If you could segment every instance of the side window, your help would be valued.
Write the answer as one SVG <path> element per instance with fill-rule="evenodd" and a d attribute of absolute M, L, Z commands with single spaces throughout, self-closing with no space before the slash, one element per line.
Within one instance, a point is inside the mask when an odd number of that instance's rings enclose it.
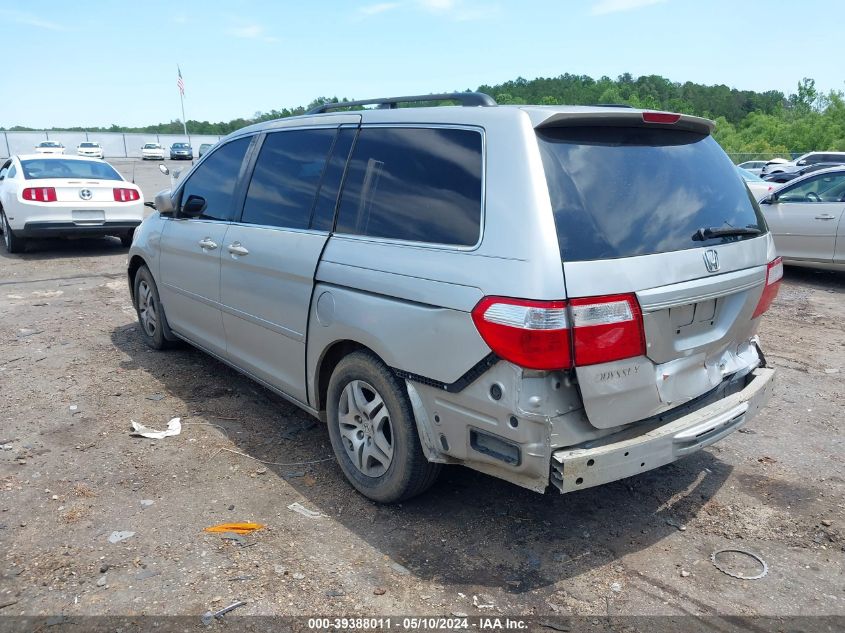
<path fill-rule="evenodd" d="M 799 202 L 803 203 L 834 202 L 842 201 L 845 194 L 845 174 L 836 174 L 832 175 L 820 175 L 809 179 L 779 194 L 777 199 L 781 202 Z"/>
<path fill-rule="evenodd" d="M 350 159 L 339 208 L 336 231 L 340 233 L 441 244 L 469 246 L 477 243 L 480 233 L 482 189 L 482 138 L 479 132 L 465 129 L 405 128 L 372 127 L 362 129 Z"/>
<path fill-rule="evenodd" d="M 182 189 L 180 207 L 181 209 L 192 197 L 204 199 L 204 204 L 200 219 L 231 221 L 235 214 L 235 193 L 244 158 L 252 137 L 243 137 L 223 145 L 207 158 L 190 176 Z"/>
<path fill-rule="evenodd" d="M 316 230 L 331 231 L 333 227 L 335 209 L 343 175 L 352 145 L 357 133 L 357 127 L 342 127 L 339 131 L 331 152 L 320 187 L 317 201 L 314 209 L 311 228 Z"/>
<path fill-rule="evenodd" d="M 275 132 L 267 135 L 261 148 L 247 194 L 241 221 L 245 223 L 288 228 L 308 228 L 318 186 L 325 167 L 327 156 L 336 133 L 336 129 L 312 129 Z"/>

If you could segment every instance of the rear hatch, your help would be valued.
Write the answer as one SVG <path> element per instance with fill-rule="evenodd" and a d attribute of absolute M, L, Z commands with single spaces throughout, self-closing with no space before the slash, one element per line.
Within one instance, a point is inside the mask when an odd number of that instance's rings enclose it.
<path fill-rule="evenodd" d="M 588 419 L 597 428 L 609 428 L 657 416 L 698 399 L 753 370 L 760 362 L 753 339 L 768 277 L 776 281 L 767 264 L 774 256 L 772 243 L 759 208 L 726 155 L 710 135 L 709 121 L 664 113 L 601 112 L 597 118 L 563 116 L 547 118 L 536 130 L 548 185 L 564 271 L 571 321 L 575 371 Z"/>

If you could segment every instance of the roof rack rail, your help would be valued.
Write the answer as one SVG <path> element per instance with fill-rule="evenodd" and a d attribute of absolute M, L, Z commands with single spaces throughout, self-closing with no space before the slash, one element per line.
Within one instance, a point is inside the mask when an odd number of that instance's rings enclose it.
<path fill-rule="evenodd" d="M 396 109 L 399 103 L 408 103 L 449 100 L 458 102 L 464 107 L 479 106 L 485 107 L 497 105 L 496 101 L 489 95 L 477 92 L 458 92 L 449 93 L 370 99 L 321 104 L 309 110 L 304 114 L 318 114 L 342 108 L 369 105 L 378 105 L 379 109 Z"/>
<path fill-rule="evenodd" d="M 610 108 L 612 107 L 633 109 L 633 106 L 628 104 L 622 103 L 617 104 L 615 103 L 599 103 L 595 104 L 591 104 L 592 107 L 606 107 Z"/>

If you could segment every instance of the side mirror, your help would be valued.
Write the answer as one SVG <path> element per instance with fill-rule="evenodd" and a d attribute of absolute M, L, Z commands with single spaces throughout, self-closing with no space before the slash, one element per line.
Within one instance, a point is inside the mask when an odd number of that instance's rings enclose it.
<path fill-rule="evenodd" d="M 770 205 L 774 204 L 777 200 L 777 197 L 775 193 L 771 193 L 766 196 L 760 201 L 760 204 L 765 204 Z"/>
<path fill-rule="evenodd" d="M 198 217 L 202 214 L 206 207 L 206 199 L 197 195 L 191 195 L 182 206 L 181 211 L 181 215 L 188 217 Z"/>
<path fill-rule="evenodd" d="M 162 215 L 172 215 L 175 211 L 175 206 L 172 199 L 170 189 L 159 192 L 155 197 L 154 208 Z"/>
<path fill-rule="evenodd" d="M 807 161 L 808 160 L 804 159 L 799 161 L 795 164 L 798 166 L 803 166 L 807 165 Z"/>
<path fill-rule="evenodd" d="M 170 175 L 170 171 L 168 167 L 164 164 L 160 164 L 159 167 L 160 172 L 165 175 Z"/>

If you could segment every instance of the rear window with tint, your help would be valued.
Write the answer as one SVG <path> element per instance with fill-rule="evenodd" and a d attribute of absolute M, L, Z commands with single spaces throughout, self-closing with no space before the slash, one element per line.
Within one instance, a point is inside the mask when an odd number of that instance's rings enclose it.
<path fill-rule="evenodd" d="M 477 244 L 480 234 L 482 187 L 482 140 L 480 132 L 466 129 L 404 128 L 362 128 L 350 159 L 339 208 L 336 231 L 340 233 L 449 245 L 470 246 Z"/>
<path fill-rule="evenodd" d="M 752 227 L 763 232 L 767 230 L 759 209 L 741 179 L 737 177 L 735 167 L 712 137 L 680 130 L 613 127 L 565 127 L 538 130 L 538 138 L 550 194 L 561 254 L 564 260 L 575 261 L 626 257 L 711 246 L 756 236 L 720 237 L 702 240 L 696 234 L 699 229 L 721 227 Z"/>
<path fill-rule="evenodd" d="M 25 179 L 64 178 L 70 178 L 106 180 L 123 180 L 116 170 L 105 162 L 97 161 L 57 159 L 38 159 L 22 160 L 21 164 Z"/>

